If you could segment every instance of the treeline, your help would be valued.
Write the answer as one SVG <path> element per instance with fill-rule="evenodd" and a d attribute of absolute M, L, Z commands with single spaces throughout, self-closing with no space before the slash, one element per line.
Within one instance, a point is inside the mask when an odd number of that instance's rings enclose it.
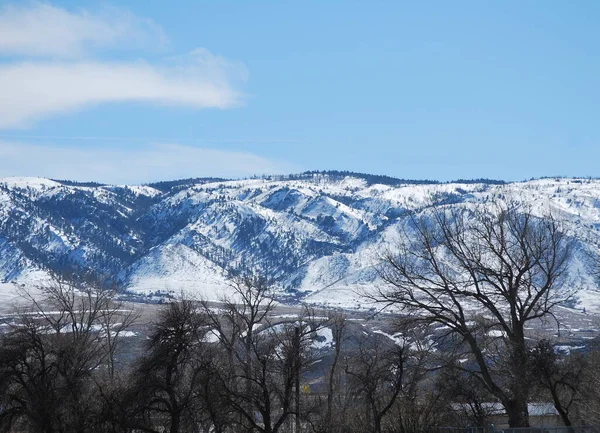
<path fill-rule="evenodd" d="M 200 177 L 198 178 L 191 178 L 181 179 L 169 181 L 162 181 L 145 184 L 146 185 L 156 189 L 164 193 L 168 193 L 175 189 L 181 189 L 185 187 L 197 184 L 201 184 L 217 182 L 224 182 L 232 179 L 213 177 Z"/>
<path fill-rule="evenodd" d="M 261 277 L 237 277 L 231 281 L 235 295 L 218 306 L 184 299 L 163 306 L 138 351 L 131 346 L 131 327 L 140 315 L 114 299 L 113 291 L 58 282 L 43 288 L 44 299 L 30 297 L 33 308 L 4 317 L 0 348 L 0 431 L 41 433 L 76 432 L 195 432 L 228 432 L 395 433 L 421 433 L 435 431 L 441 426 L 488 425 L 498 410 L 489 404 L 495 397 L 467 373 L 465 359 L 440 352 L 441 333 L 398 323 L 393 339 L 381 332 L 374 332 L 340 313 L 318 314 L 307 307 L 298 317 L 277 314 L 269 287 Z M 597 422 L 600 411 L 600 389 L 596 373 L 600 358 L 595 352 L 569 355 L 556 353 L 544 340 L 532 348 L 529 367 L 531 391 L 549 402 L 555 394 L 568 403 L 563 407 L 576 423 Z"/>
<path fill-rule="evenodd" d="M 87 187 L 94 188 L 107 186 L 107 184 L 91 181 L 77 181 L 62 179 L 49 179 L 51 180 L 66 186 Z"/>
<path fill-rule="evenodd" d="M 445 182 L 429 179 L 410 179 L 400 178 L 384 175 L 379 175 L 366 173 L 354 172 L 346 170 L 311 170 L 299 174 L 281 175 L 269 175 L 263 176 L 268 179 L 287 180 L 301 180 L 312 179 L 317 176 L 326 176 L 331 179 L 336 180 L 342 180 L 347 177 L 353 177 L 362 179 L 366 181 L 368 185 L 380 184 L 392 186 L 405 185 L 435 185 L 447 183 L 478 184 L 478 183 L 490 185 L 502 185 L 507 183 L 505 181 L 485 178 L 469 179 L 459 179 Z"/>
<path fill-rule="evenodd" d="M 43 289 L 43 298 L 28 296 L 34 307 L 4 317 L 0 346 L 0 431 L 43 432 L 266 432 L 339 432 L 426 431 L 449 414 L 447 401 L 429 383 L 427 348 L 396 344 L 383 335 L 349 332 L 350 322 L 341 314 L 318 316 L 307 307 L 298 317 L 277 316 L 269 287 L 263 279 L 255 277 L 237 277 L 231 280 L 235 295 L 216 308 L 205 302 L 182 300 L 163 306 L 139 352 L 131 348 L 130 327 L 139 315 L 115 300 L 113 292 L 89 286 L 57 282 Z"/>
<path fill-rule="evenodd" d="M 347 170 L 310 170 L 298 174 L 280 175 L 264 175 L 260 177 L 267 179 L 290 180 L 303 180 L 312 178 L 315 175 L 325 175 L 334 179 L 340 180 L 346 177 L 355 177 L 365 179 L 369 185 L 376 184 L 381 184 L 393 186 L 405 184 L 420 185 L 452 183 L 457 183 L 472 184 L 479 183 L 491 185 L 501 185 L 506 184 L 506 181 L 486 178 L 466 179 L 459 178 L 459 179 L 444 182 L 431 179 L 407 179 L 384 175 L 379 175 L 367 173 L 355 172 Z M 199 177 L 148 183 L 144 184 L 165 193 L 191 185 L 218 182 L 226 182 L 234 179 L 211 177 Z M 82 182 L 67 180 L 50 179 L 56 182 L 67 186 L 90 187 L 99 187 L 110 186 L 106 184 L 95 182 Z M 542 177 L 539 179 L 552 178 L 564 178 L 563 177 Z M 529 180 L 535 180 L 538 178 L 532 178 Z M 590 177 L 588 179 L 594 179 Z"/>

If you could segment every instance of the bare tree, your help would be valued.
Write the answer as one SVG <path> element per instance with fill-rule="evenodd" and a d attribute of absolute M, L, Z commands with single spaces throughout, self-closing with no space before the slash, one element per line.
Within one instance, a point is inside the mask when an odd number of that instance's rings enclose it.
<path fill-rule="evenodd" d="M 362 408 L 364 409 L 363 428 L 374 433 L 382 433 L 382 421 L 384 417 L 393 406 L 396 400 L 403 389 L 403 383 L 405 371 L 405 365 L 407 352 L 404 347 L 394 345 L 388 341 L 382 341 L 385 337 L 374 335 L 360 337 L 357 354 L 350 358 L 345 368 L 347 374 L 355 391 L 363 400 Z"/>
<path fill-rule="evenodd" d="M 526 344 L 525 329 L 529 322 L 552 315 L 555 306 L 569 299 L 573 294 L 563 284 L 572 247 L 560 224 L 550 214 L 541 219 L 534 217 L 531 212 L 507 204 L 490 213 L 480 209 L 434 210 L 412 218 L 405 228 L 397 248 L 384 256 L 381 274 L 389 286 L 379 292 L 379 301 L 399 306 L 405 313 L 413 315 L 416 321 L 442 324 L 468 347 L 474 360 L 475 368 L 468 370 L 504 405 L 511 427 L 528 426 L 529 374 L 529 349 Z M 494 369 L 484 347 L 490 336 L 496 336 L 495 344 L 502 344 L 505 357 L 502 369 Z"/>
<path fill-rule="evenodd" d="M 171 433 L 194 432 L 200 423 L 203 408 L 199 406 L 198 389 L 211 363 L 211 357 L 206 354 L 208 344 L 203 341 L 208 329 L 208 321 L 205 315 L 198 311 L 196 303 L 188 299 L 171 303 L 161 312 L 157 321 L 153 326 L 147 344 L 146 354 L 138 360 L 135 370 L 135 383 L 131 390 L 138 398 L 132 400 L 136 405 L 133 427 L 141 428 L 149 432 L 165 429 Z"/>
<path fill-rule="evenodd" d="M 580 396 L 577 400 L 573 411 L 577 413 L 577 418 L 579 422 L 588 425 L 595 425 L 600 423 L 600 375 L 597 374 L 600 369 L 600 351 L 597 344 L 592 344 L 585 356 L 585 365 L 581 380 Z"/>
<path fill-rule="evenodd" d="M 581 396 L 584 387 L 582 383 L 584 379 L 587 366 L 587 361 L 585 357 L 580 354 L 574 354 L 562 355 L 557 353 L 549 340 L 540 340 L 533 351 L 534 360 L 533 364 L 534 368 L 534 373 L 543 391 L 548 393 L 565 426 L 573 426 L 573 414 L 572 412 Z"/>
<path fill-rule="evenodd" d="M 266 433 L 275 433 L 290 426 L 292 419 L 298 430 L 300 423 L 300 377 L 308 362 L 310 335 L 318 325 L 309 314 L 290 321 L 273 321 L 272 314 L 275 307 L 270 284 L 265 278 L 253 276 L 243 276 L 232 279 L 233 297 L 223 300 L 222 304 L 214 308 L 207 302 L 203 303 L 205 313 L 209 317 L 212 330 L 220 342 L 227 365 L 221 370 L 229 407 L 237 415 L 234 419 L 239 428 Z"/>
<path fill-rule="evenodd" d="M 327 383 L 327 405 L 323 423 L 325 430 L 330 432 L 334 431 L 341 426 L 341 419 L 344 415 L 345 411 L 338 407 L 334 410 L 334 406 L 336 394 L 340 386 L 340 381 L 339 366 L 341 359 L 342 351 L 347 335 L 347 319 L 345 315 L 341 313 L 335 313 L 329 317 L 328 324 L 332 329 L 333 343 L 333 357 L 331 365 L 328 372 Z M 337 415 L 336 419 L 333 418 Z"/>
<path fill-rule="evenodd" d="M 266 279 L 262 277 L 253 275 L 232 276 L 230 280 L 233 296 L 229 297 L 224 297 L 218 307 L 214 308 L 206 301 L 202 302 L 203 310 L 209 320 L 212 334 L 216 336 L 225 355 L 226 365 L 222 370 L 222 382 L 228 387 L 226 392 L 229 407 L 238 415 L 236 421 L 240 425 L 251 428 L 256 424 L 255 409 L 250 401 L 243 401 L 242 396 L 250 396 L 252 387 L 255 358 L 252 353 L 255 346 L 255 334 L 260 326 L 264 325 L 270 312 L 274 309 L 274 302 L 271 296 L 271 288 Z"/>
<path fill-rule="evenodd" d="M 130 325 L 133 316 L 124 312 L 125 319 L 120 318 L 121 310 L 114 301 L 114 292 L 104 290 L 98 285 L 68 283 L 62 280 L 56 280 L 41 288 L 36 297 L 26 293 L 32 304 L 31 308 L 21 311 L 5 320 L 8 330 L 2 337 L 0 348 L 0 427 L 9 430 L 15 425 L 25 427 L 31 431 L 47 433 L 65 431 L 82 432 L 97 429 L 96 424 L 100 389 L 98 384 L 104 372 L 114 367 L 120 333 Z M 119 328 L 119 334 L 114 333 L 115 326 Z"/>
<path fill-rule="evenodd" d="M 465 372 L 461 362 L 468 362 L 464 359 L 460 360 L 453 360 L 445 365 L 441 370 L 438 381 L 439 385 L 452 400 L 455 405 L 455 411 L 461 419 L 460 425 L 464 424 L 474 426 L 484 426 L 491 423 L 491 416 L 496 413 L 494 406 L 489 404 L 495 399 L 479 381 L 470 374 Z"/>
<path fill-rule="evenodd" d="M 387 422 L 386 428 L 388 432 L 417 433 L 433 431 L 441 425 L 445 425 L 453 415 L 452 402 L 448 397 L 454 397 L 441 385 L 440 364 L 445 358 L 439 354 L 438 346 L 440 342 L 437 338 L 431 335 L 431 329 L 412 326 L 412 322 L 400 320 L 397 324 L 402 339 L 401 342 L 405 358 L 401 385 L 402 389 L 395 404 L 386 418 Z"/>
<path fill-rule="evenodd" d="M 67 332 L 84 340 L 84 344 L 90 343 L 95 349 L 110 377 L 114 377 L 117 361 L 117 356 L 129 329 L 135 322 L 139 315 L 138 311 L 130 306 L 126 307 L 124 303 L 118 299 L 118 290 L 114 285 L 106 286 L 99 280 L 87 275 L 78 277 L 72 273 L 67 280 L 55 274 L 51 281 L 38 287 L 33 291 L 22 289 L 20 294 L 32 305 L 28 310 L 28 314 L 36 314 L 38 324 L 56 333 Z"/>

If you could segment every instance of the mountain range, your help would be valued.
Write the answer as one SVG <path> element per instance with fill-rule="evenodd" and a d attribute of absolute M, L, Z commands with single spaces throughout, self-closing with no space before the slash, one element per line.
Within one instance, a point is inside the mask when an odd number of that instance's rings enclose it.
<path fill-rule="evenodd" d="M 200 178 L 133 186 L 120 186 L 34 178 L 0 178 L 0 277 L 3 291 L 17 285 L 33 286 L 48 279 L 48 275 L 74 269 L 90 270 L 98 275 L 114 277 L 125 292 L 150 299 L 179 292 L 216 301 L 230 289 L 226 274 L 242 270 L 265 274 L 271 278 L 283 302 L 310 302 L 314 304 L 357 308 L 363 306 L 357 294 L 382 284 L 376 271 L 380 253 L 393 245 L 399 229 L 409 214 L 438 206 L 457 207 L 473 203 L 492 206 L 501 199 L 522 203 L 535 214 L 542 217 L 550 213 L 564 222 L 575 242 L 575 254 L 570 266 L 569 283 L 582 287 L 574 306 L 600 311 L 600 296 L 593 273 L 600 256 L 600 180 L 584 178 L 549 178 L 518 182 L 506 182 L 482 179 L 451 182 L 415 181 L 347 172 L 329 171 L 236 180 Z"/>

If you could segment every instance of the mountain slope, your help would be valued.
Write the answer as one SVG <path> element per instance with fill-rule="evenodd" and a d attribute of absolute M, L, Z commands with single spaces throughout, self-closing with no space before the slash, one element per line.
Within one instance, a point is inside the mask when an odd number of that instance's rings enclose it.
<path fill-rule="evenodd" d="M 375 267 L 379 253 L 391 243 L 409 211 L 419 212 L 431 206 L 492 206 L 500 199 L 520 202 L 540 216 L 550 212 L 568 226 L 570 235 L 576 239 L 576 253 L 571 269 L 570 283 L 585 286 L 580 301 L 590 309 L 600 305 L 593 273 L 600 254 L 600 181 L 588 179 L 545 179 L 514 183 L 487 181 L 448 183 L 412 181 L 342 172 L 312 173 L 299 175 L 241 180 L 200 179 L 166 182 L 150 186 L 112 186 L 28 178 L 0 178 L 0 279 L 33 285 L 41 273 L 81 268 L 92 269 L 99 275 L 117 276 L 126 290 L 147 293 L 161 291 L 193 293 L 214 300 L 227 291 L 226 273 L 233 270 L 248 269 L 270 275 L 289 299 L 299 299 L 320 304 L 356 305 L 356 292 L 371 289 L 378 281 Z"/>

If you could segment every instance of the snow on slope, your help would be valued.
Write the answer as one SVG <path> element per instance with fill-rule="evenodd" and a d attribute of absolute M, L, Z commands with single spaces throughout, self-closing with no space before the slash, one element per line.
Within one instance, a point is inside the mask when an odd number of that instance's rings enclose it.
<path fill-rule="evenodd" d="M 18 288 L 16 284 L 12 283 L 0 283 L 0 314 L 10 311 L 13 311 L 14 309 L 19 303 L 23 298 L 19 294 Z"/>
<path fill-rule="evenodd" d="M 153 249 L 149 254 L 133 265 L 129 278 L 128 289 L 133 292 L 148 294 L 155 292 L 168 293 L 176 297 L 180 295 L 197 299 L 218 300 L 224 296 L 231 296 L 231 289 L 226 280 L 222 275 L 222 270 L 187 246 L 179 244 L 167 244 Z"/>
<path fill-rule="evenodd" d="M 368 177 L 315 174 L 287 177 L 179 184 L 167 192 L 148 186 L 116 186 L 74 185 L 35 178 L 0 178 L 0 280 L 26 282 L 36 280 L 29 276 L 32 269 L 55 268 L 71 263 L 119 276 L 127 289 L 138 292 L 183 291 L 198 297 L 217 299 L 230 289 L 223 275 L 231 268 L 250 269 L 271 274 L 282 289 L 307 302 L 351 307 L 372 308 L 357 295 L 380 284 L 375 269 L 380 253 L 394 244 L 394 239 L 408 212 L 419 212 L 431 206 L 492 206 L 499 200 L 516 200 L 542 217 L 549 212 L 564 223 L 577 242 L 570 283 L 585 287 L 579 296 L 581 306 L 600 310 L 600 296 L 593 273 L 595 264 L 600 257 L 600 181 L 589 179 L 544 179 L 506 184 L 476 183 L 423 184 L 399 183 L 378 184 Z"/>
<path fill-rule="evenodd" d="M 48 189 L 60 187 L 61 185 L 60 183 L 47 179 L 43 178 L 33 177 L 9 177 L 7 178 L 1 178 L 0 183 L 9 188 L 14 189 L 31 189 L 39 191 L 44 191 Z"/>

